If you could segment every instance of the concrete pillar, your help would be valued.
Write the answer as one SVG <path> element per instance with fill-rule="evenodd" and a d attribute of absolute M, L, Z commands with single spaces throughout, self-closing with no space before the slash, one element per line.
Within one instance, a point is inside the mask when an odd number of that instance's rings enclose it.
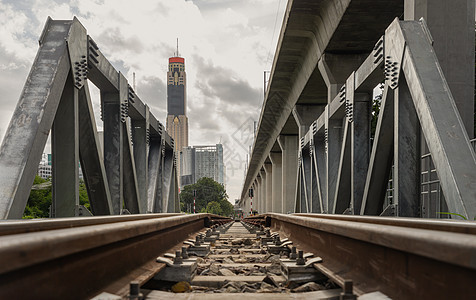
<path fill-rule="evenodd" d="M 250 189 L 253 189 L 253 192 L 254 194 L 252 199 L 250 199 L 250 202 L 252 202 L 252 206 L 253 210 L 257 211 L 258 209 L 258 200 L 256 196 L 256 191 L 255 187 L 254 182 L 253 183 L 250 187 Z M 249 195 L 249 190 L 248 193 Z"/>
<path fill-rule="evenodd" d="M 257 177 L 255 181 L 255 192 L 254 190 L 256 200 L 257 202 L 257 209 L 260 214 L 262 211 L 262 199 L 260 197 L 260 177 Z"/>
<path fill-rule="evenodd" d="M 404 9 L 404 16 L 405 20 L 419 20 L 422 16 L 426 21 L 434 41 L 433 45 L 434 49 L 459 111 L 463 122 L 470 138 L 474 136 L 474 61 L 475 39 L 474 33 L 475 11 L 475 0 L 405 0 Z"/>
<path fill-rule="evenodd" d="M 271 212 L 273 211 L 272 194 L 273 187 L 272 180 L 272 175 L 273 177 L 272 170 L 272 164 L 270 163 L 264 163 L 263 167 L 266 173 L 266 212 Z"/>
<path fill-rule="evenodd" d="M 259 212 L 260 212 L 259 204 L 259 199 L 256 192 L 257 190 L 256 181 L 255 181 L 252 186 L 254 195 L 253 198 L 253 209 Z"/>
<path fill-rule="evenodd" d="M 244 210 L 243 212 L 245 217 L 250 215 L 250 200 L 249 196 L 246 196 L 245 201 L 245 205 L 243 209 Z"/>
<path fill-rule="evenodd" d="M 266 173 L 264 169 L 262 168 L 259 173 L 261 178 L 260 191 L 260 206 L 262 210 L 262 213 L 266 213 L 267 212 L 266 193 L 266 184 L 267 182 L 266 177 Z"/>
<path fill-rule="evenodd" d="M 282 135 L 278 137 L 278 142 L 282 152 L 282 213 L 294 213 L 294 203 L 296 191 L 298 163 L 298 135 L 288 135 L 286 136 Z"/>
<path fill-rule="evenodd" d="M 278 213 L 282 213 L 282 152 L 271 152 L 269 156 L 272 164 L 272 212 Z"/>

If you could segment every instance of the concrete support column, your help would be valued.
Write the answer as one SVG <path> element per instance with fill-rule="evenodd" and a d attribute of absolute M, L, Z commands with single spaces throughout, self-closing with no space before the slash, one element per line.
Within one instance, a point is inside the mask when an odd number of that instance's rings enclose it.
<path fill-rule="evenodd" d="M 250 198 L 248 195 L 245 199 L 245 204 L 243 209 L 244 211 L 243 210 L 244 217 L 249 216 L 250 216 L 251 211 L 250 208 Z"/>
<path fill-rule="evenodd" d="M 252 198 L 253 210 L 259 211 L 258 212 L 258 213 L 260 212 L 259 205 L 259 198 L 257 197 L 256 190 L 256 183 L 253 183 L 252 187 L 253 189 L 253 200 Z"/>
<path fill-rule="evenodd" d="M 474 40 L 475 4 L 475 0 L 405 0 L 404 5 L 404 16 L 405 20 L 419 20 L 422 16 L 426 21 L 434 41 L 433 46 L 436 54 L 457 106 L 463 122 L 470 138 L 474 136 L 474 60 L 475 44 Z"/>
<path fill-rule="evenodd" d="M 298 164 L 298 135 L 286 136 L 282 135 L 278 137 L 278 142 L 280 147 L 282 151 L 282 213 L 294 213 L 294 203 L 296 192 L 297 176 Z"/>
<path fill-rule="evenodd" d="M 260 179 L 258 176 L 255 181 L 255 192 L 254 190 L 256 200 L 257 202 L 257 208 L 259 213 L 263 212 L 262 211 L 262 199 L 260 197 L 260 192 L 259 194 L 260 188 Z"/>
<path fill-rule="evenodd" d="M 282 152 L 271 152 L 269 156 L 272 163 L 272 212 L 278 213 L 282 213 Z"/>
<path fill-rule="evenodd" d="M 262 213 L 266 213 L 267 209 L 266 196 L 266 184 L 267 182 L 266 177 L 266 173 L 264 169 L 262 168 L 259 173 L 261 178 L 260 191 L 260 202 L 261 202 L 260 206 L 262 210 Z"/>
<path fill-rule="evenodd" d="M 273 172 L 271 163 L 264 163 L 263 167 L 266 173 L 266 211 L 264 212 L 271 212 L 273 211 L 272 194 L 273 187 L 272 180 Z"/>

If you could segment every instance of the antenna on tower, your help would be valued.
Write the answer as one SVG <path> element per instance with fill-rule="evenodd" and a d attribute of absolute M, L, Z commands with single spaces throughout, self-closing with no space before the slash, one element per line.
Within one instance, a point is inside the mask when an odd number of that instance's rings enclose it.
<path fill-rule="evenodd" d="M 178 37 L 177 39 L 177 56 L 181 56 L 179 54 L 179 46 Z"/>

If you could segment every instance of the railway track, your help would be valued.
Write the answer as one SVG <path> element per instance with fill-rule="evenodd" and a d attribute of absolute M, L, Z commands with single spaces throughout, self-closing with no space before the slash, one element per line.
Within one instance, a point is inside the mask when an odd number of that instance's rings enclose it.
<path fill-rule="evenodd" d="M 139 299 L 139 293 L 146 299 L 187 299 L 242 298 L 244 292 L 247 298 L 286 299 L 353 299 L 357 297 L 371 299 L 463 299 L 475 294 L 476 262 L 476 223 L 417 219 L 299 214 L 292 215 L 267 214 L 235 222 L 215 215 L 149 214 L 143 215 L 0 222 L 0 299 L 120 299 L 125 297 Z M 186 291 L 175 295 L 173 291 Z"/>

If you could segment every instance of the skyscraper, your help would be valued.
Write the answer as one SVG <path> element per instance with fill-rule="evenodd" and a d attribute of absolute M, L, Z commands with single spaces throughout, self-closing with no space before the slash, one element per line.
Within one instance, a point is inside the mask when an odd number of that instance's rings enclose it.
<path fill-rule="evenodd" d="M 167 113 L 166 128 L 168 132 L 174 140 L 175 144 L 175 150 L 178 154 L 183 148 L 188 146 L 188 119 L 186 115 L 186 76 L 184 58 L 179 56 L 178 47 L 178 41 L 177 43 L 177 51 L 176 56 L 169 58 L 169 66 L 167 74 Z"/>
<path fill-rule="evenodd" d="M 181 180 L 180 165 L 180 153 L 183 147 L 188 147 L 188 119 L 186 115 L 186 81 L 185 62 L 184 58 L 180 57 L 178 49 L 178 38 L 177 40 L 177 51 L 174 57 L 169 57 L 169 65 L 167 75 L 167 109 L 166 130 L 174 140 L 174 148 L 176 155 L 176 162 L 179 185 Z"/>

